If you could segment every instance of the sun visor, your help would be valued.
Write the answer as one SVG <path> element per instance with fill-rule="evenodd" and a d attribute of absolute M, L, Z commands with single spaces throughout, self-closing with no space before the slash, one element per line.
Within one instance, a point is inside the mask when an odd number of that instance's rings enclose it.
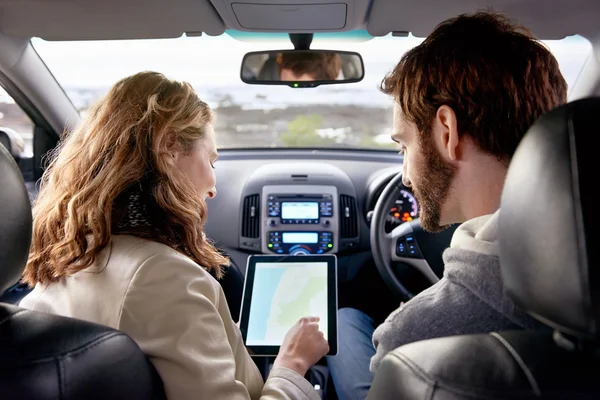
<path fill-rule="evenodd" d="M 459 1 L 437 0 L 421 0 L 412 2 L 395 0 L 378 0 L 374 2 L 369 14 L 367 30 L 373 36 L 384 36 L 391 32 L 405 34 L 409 32 L 416 37 L 426 37 L 431 33 L 437 24 L 449 18 L 455 17 L 460 14 L 492 9 L 496 12 L 503 13 L 529 29 L 535 37 L 545 40 L 554 39 L 561 39 L 570 35 L 578 34 L 592 38 L 599 34 L 598 23 L 600 19 L 600 0 L 551 0 L 544 2 L 544 8 L 540 8 L 540 0 L 479 0 Z"/>
<path fill-rule="evenodd" d="M 40 37 L 46 40 L 101 40 L 175 38 L 180 37 L 185 33 L 197 36 L 201 34 L 220 35 L 225 31 L 226 27 L 214 8 L 208 0 L 113 0 L 91 1 L 40 0 L 14 1 L 0 0 L 0 31 L 8 36 L 20 38 Z"/>
<path fill-rule="evenodd" d="M 364 16 L 368 7 L 368 0 L 312 0 L 308 3 L 298 0 L 211 0 L 216 9 L 228 26 L 235 30 L 246 31 L 269 32 L 307 33 L 361 29 L 364 25 Z"/>
<path fill-rule="evenodd" d="M 311 32 L 317 30 L 343 29 L 346 24 L 347 4 L 343 3 L 321 4 L 290 5 L 276 4 L 260 4 L 232 3 L 232 8 L 237 20 L 241 26 L 247 29 L 263 29 L 267 27 L 271 30 L 307 30 Z"/>

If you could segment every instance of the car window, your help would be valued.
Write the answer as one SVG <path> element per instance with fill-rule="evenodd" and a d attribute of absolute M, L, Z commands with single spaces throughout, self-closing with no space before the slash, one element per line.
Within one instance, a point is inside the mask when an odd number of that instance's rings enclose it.
<path fill-rule="evenodd" d="M 21 158 L 26 157 L 31 157 L 33 150 L 33 141 L 34 123 L 22 109 L 4 89 L 0 86 L 0 131 L 5 132 L 0 137 L 0 142 L 6 146 L 8 140 L 10 140 L 11 152 L 15 155 L 19 154 Z"/>
<path fill-rule="evenodd" d="M 49 42 L 37 38 L 32 40 L 33 45 L 77 108 L 82 113 L 119 79 L 139 71 L 150 70 L 161 72 L 172 78 L 190 82 L 203 100 L 207 101 L 216 112 L 216 128 L 218 148 L 281 147 L 338 147 L 396 149 L 390 138 L 392 119 L 392 100 L 377 89 L 386 72 L 390 72 L 405 52 L 422 42 L 422 38 L 389 36 L 373 38 L 364 34 L 358 41 L 332 39 L 343 36 L 332 35 L 323 39 L 315 38 L 311 48 L 358 51 L 364 57 L 365 77 L 363 82 L 296 89 L 284 86 L 261 86 L 244 84 L 240 79 L 240 64 L 245 53 L 259 50 L 290 49 L 290 40 L 272 40 L 268 33 L 254 41 L 240 41 L 228 34 L 215 37 L 206 36 L 159 40 L 92 41 L 74 42 Z M 574 84 L 593 47 L 584 37 L 572 36 L 565 39 L 545 42 L 558 59 L 562 71 L 570 87 Z"/>

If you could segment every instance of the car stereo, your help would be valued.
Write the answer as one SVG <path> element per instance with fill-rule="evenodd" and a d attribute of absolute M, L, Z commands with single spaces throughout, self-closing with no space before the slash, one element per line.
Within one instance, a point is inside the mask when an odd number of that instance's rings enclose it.
<path fill-rule="evenodd" d="M 268 207 L 269 217 L 274 218 L 279 218 L 282 224 L 319 224 L 322 218 L 333 217 L 333 201 L 330 195 L 312 195 L 308 196 L 296 195 L 270 195 L 268 198 Z"/>
<path fill-rule="evenodd" d="M 337 188 L 328 186 L 280 186 L 275 185 L 263 187 L 264 201 L 263 225 L 262 249 L 263 253 L 288 254 L 294 255 L 335 253 L 337 249 L 338 224 L 336 219 L 337 195 Z"/>
<path fill-rule="evenodd" d="M 334 245 L 332 232 L 327 231 L 309 232 L 273 231 L 269 231 L 269 238 L 267 246 L 271 251 L 280 254 L 293 254 L 297 255 L 318 254 L 323 254 L 331 251 Z"/>

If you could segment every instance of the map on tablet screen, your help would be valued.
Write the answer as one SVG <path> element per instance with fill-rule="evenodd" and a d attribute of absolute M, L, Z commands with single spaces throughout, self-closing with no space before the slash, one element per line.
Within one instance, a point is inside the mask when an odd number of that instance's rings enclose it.
<path fill-rule="evenodd" d="M 301 318 L 308 316 L 316 316 L 320 318 L 319 328 L 328 338 L 328 262 L 266 263 L 256 263 L 253 288 L 249 316 L 246 344 L 252 346 L 280 346 L 288 330 Z"/>

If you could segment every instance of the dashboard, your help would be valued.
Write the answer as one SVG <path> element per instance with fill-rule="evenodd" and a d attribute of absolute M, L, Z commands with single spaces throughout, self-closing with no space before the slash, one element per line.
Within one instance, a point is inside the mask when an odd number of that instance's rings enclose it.
<path fill-rule="evenodd" d="M 381 193 L 391 178 L 402 170 L 402 159 L 394 152 L 377 151 L 325 150 L 274 150 L 222 150 L 216 168 L 218 197 L 208 201 L 209 217 L 204 231 L 219 245 L 248 254 L 342 254 L 370 250 L 369 235 L 370 216 Z M 390 209 L 386 221 L 386 230 L 390 231 L 402 223 L 419 217 L 419 206 L 409 188 L 402 188 L 398 198 Z"/>
<path fill-rule="evenodd" d="M 380 322 L 397 306 L 398 300 L 387 288 L 374 265 L 370 242 L 369 215 L 385 187 L 402 169 L 402 157 L 393 151 L 276 149 L 244 150 L 219 150 L 219 159 L 215 166 L 218 196 L 207 201 L 209 215 L 203 230 L 218 248 L 230 258 L 231 264 L 221 282 L 232 315 L 238 319 L 248 256 L 254 254 L 336 254 L 338 263 L 339 306 L 360 308 Z M 401 192 L 395 204 L 390 208 L 386 229 L 392 229 L 404 219 L 418 216 L 418 206 L 407 188 L 402 188 L 406 193 Z M 398 265 L 398 271 L 405 283 L 414 281 L 414 269 L 408 266 Z"/>

